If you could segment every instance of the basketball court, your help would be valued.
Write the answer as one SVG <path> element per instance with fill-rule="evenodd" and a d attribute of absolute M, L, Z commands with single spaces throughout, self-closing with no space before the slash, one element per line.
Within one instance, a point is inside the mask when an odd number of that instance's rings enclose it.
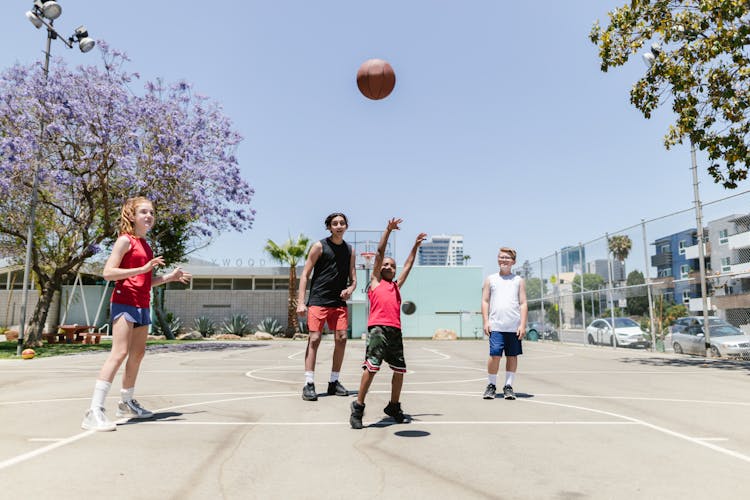
<path fill-rule="evenodd" d="M 136 397 L 157 415 L 152 420 L 120 423 L 116 432 L 98 433 L 79 429 L 104 353 L 0 362 L 0 473 L 4 498 L 125 498 L 130 499 L 281 498 L 683 498 L 739 498 L 750 467 L 750 393 L 747 389 L 750 364 L 682 357 L 634 350 L 527 342 L 515 386 L 518 400 L 483 400 L 487 349 L 485 341 L 405 341 L 408 370 L 401 403 L 412 422 L 398 425 L 381 412 L 388 400 L 390 372 L 386 367 L 376 378 L 367 399 L 364 430 L 351 430 L 347 419 L 358 383 L 365 342 L 350 339 L 341 380 L 352 394 L 348 397 L 324 396 L 334 342 L 325 339 L 320 346 L 316 376 L 319 401 L 302 402 L 304 341 L 261 342 L 225 349 L 204 342 L 202 350 L 148 351 L 141 369 Z M 116 377 L 106 410 L 113 419 L 120 379 Z"/>

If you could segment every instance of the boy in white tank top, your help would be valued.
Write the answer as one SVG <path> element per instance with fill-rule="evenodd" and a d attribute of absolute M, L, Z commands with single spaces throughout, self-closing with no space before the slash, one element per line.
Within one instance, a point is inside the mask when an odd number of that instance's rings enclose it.
<path fill-rule="evenodd" d="M 528 310 L 524 280 L 519 276 L 512 274 L 511 270 L 516 261 L 516 250 L 501 246 L 498 255 L 499 272 L 488 276 L 484 282 L 482 292 L 482 312 L 484 333 L 489 337 L 490 354 L 487 366 L 488 384 L 483 396 L 484 399 L 495 399 L 500 361 L 504 351 L 506 356 L 506 377 L 503 389 L 503 398 L 511 400 L 516 398 L 512 386 L 517 368 L 517 357 L 523 353 L 521 341 L 525 334 Z"/>

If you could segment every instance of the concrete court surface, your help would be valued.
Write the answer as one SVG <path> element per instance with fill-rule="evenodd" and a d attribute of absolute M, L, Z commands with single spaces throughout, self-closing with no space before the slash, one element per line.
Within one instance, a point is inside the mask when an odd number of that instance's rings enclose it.
<path fill-rule="evenodd" d="M 237 343 L 245 348 L 188 350 L 179 352 L 156 350 L 147 352 L 136 388 L 136 399 L 157 413 L 151 421 L 121 422 L 116 432 L 96 433 L 79 427 L 105 353 L 0 362 L 0 497 L 11 499 L 159 499 L 520 498 L 524 499 L 747 498 L 750 463 L 750 364 L 630 350 L 525 341 L 516 383 L 517 401 L 483 400 L 487 346 L 485 340 L 451 341 L 406 340 L 408 369 L 401 402 L 412 422 L 398 425 L 381 412 L 388 400 L 390 370 L 386 367 L 377 377 L 368 396 L 364 430 L 349 429 L 349 406 L 354 397 L 321 396 L 316 403 L 301 400 L 304 341 Z M 365 342 L 350 339 L 341 380 L 352 393 L 357 390 Z M 319 394 L 326 390 L 333 342 L 324 339 L 319 352 L 316 383 Z M 113 419 L 120 380 L 118 374 L 106 406 Z"/>

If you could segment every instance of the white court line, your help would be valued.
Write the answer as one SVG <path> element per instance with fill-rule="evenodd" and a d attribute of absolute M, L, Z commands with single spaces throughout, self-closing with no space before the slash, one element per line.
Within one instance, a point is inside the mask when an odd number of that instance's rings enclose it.
<path fill-rule="evenodd" d="M 650 423 L 643 420 L 603 410 L 596 409 L 558 403 L 538 401 L 526 401 L 531 404 L 538 404 L 562 407 L 581 410 L 614 417 L 637 423 L 656 431 L 692 443 L 702 446 L 737 459 L 750 463 L 750 456 L 731 450 L 717 446 L 705 441 Z"/>
<path fill-rule="evenodd" d="M 699 404 L 712 404 L 738 406 L 750 406 L 750 402 L 730 401 L 704 400 L 681 399 L 671 398 L 658 398 L 646 397 L 624 396 L 601 396 L 587 395 L 555 394 L 535 393 L 534 397 L 552 397 L 573 398 L 592 399 L 615 400 L 649 401 L 656 402 L 682 403 Z"/>
<path fill-rule="evenodd" d="M 62 439 L 52 444 L 40 448 L 11 458 L 4 461 L 0 462 L 0 470 L 10 467 L 44 454 L 61 447 L 72 443 L 96 433 L 96 431 L 89 430 L 75 435 L 65 439 Z"/>
<path fill-rule="evenodd" d="M 411 420 L 412 424 L 421 426 L 464 425 L 516 425 L 520 426 L 551 425 L 612 425 L 621 426 L 640 425 L 636 422 L 608 421 L 419 421 Z M 214 426 L 267 426 L 271 427 L 298 426 L 344 426 L 349 427 L 349 423 L 345 421 L 322 422 L 318 421 L 312 422 L 267 422 L 261 421 L 227 422 L 206 421 L 200 422 L 176 421 L 141 421 L 138 425 L 183 425 Z M 382 421 L 378 420 L 370 423 L 374 424 Z"/>

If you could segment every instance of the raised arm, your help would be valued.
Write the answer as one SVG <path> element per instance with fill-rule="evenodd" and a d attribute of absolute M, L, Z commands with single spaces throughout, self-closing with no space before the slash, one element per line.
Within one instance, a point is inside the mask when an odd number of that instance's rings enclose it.
<path fill-rule="evenodd" d="M 120 268 L 123 256 L 130 250 L 130 239 L 126 236 L 119 236 L 115 242 L 112 252 L 106 262 L 104 267 L 103 274 L 104 279 L 110 281 L 117 281 L 126 279 L 130 277 L 153 271 L 155 267 L 165 264 L 163 258 L 160 256 L 153 258 L 143 266 L 136 268 Z"/>
<path fill-rule="evenodd" d="M 427 233 L 420 233 L 416 238 L 413 246 L 409 254 L 401 272 L 397 280 L 398 287 L 402 288 L 412 268 L 418 249 L 421 244 L 427 237 Z"/>
<path fill-rule="evenodd" d="M 393 230 L 399 230 L 399 224 L 404 221 L 399 218 L 391 218 L 388 222 L 386 228 L 382 234 L 377 249 L 373 266 L 373 271 L 371 277 L 371 281 L 380 281 L 381 277 L 381 269 L 382 263 L 385 257 L 385 252 L 390 234 Z"/>
<path fill-rule="evenodd" d="M 322 245 L 319 240 L 311 246 L 299 282 L 297 302 L 297 314 L 300 316 L 304 316 L 308 310 L 305 302 L 305 296 L 308 283 L 310 277 L 315 264 L 322 254 Z"/>

